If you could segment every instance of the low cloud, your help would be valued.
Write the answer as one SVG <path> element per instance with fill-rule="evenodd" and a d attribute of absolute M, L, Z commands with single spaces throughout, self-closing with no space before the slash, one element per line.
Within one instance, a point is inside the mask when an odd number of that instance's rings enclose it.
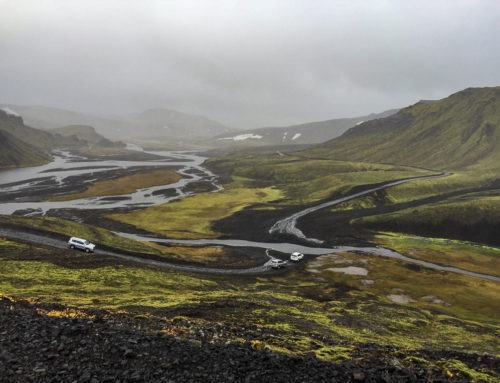
<path fill-rule="evenodd" d="M 37 2 L 18 0 L 1 2 L 0 27 L 0 102 L 54 106 L 103 114 L 131 113 L 152 107 L 165 107 L 205 115 L 235 127 L 281 125 L 333 118 L 360 115 L 406 105 L 422 99 L 439 98 L 469 86 L 500 86 L 500 26 L 500 4 L 496 1 L 426 1 L 412 2 L 390 1 L 243 1 L 148 1 L 51 1 Z"/>

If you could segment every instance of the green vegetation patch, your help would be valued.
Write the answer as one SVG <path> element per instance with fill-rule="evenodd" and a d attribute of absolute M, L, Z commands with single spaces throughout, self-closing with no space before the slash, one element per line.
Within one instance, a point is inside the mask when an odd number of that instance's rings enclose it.
<path fill-rule="evenodd" d="M 339 254 L 334 254 L 321 256 L 308 263 L 307 268 L 315 280 L 328 280 L 348 290 L 353 289 L 362 295 L 368 293 L 380 298 L 389 304 L 371 308 L 381 313 L 391 307 L 400 307 L 401 315 L 387 317 L 381 324 L 377 331 L 390 330 L 396 332 L 405 329 L 414 329 L 421 328 L 425 333 L 438 324 L 430 322 L 436 313 L 459 317 L 471 321 L 469 325 L 483 331 L 479 322 L 499 323 L 500 315 L 497 308 L 500 304 L 500 283 L 491 280 L 454 273 L 435 270 L 395 259 L 365 254 L 360 255 L 346 252 Z M 422 309 L 421 315 L 416 315 L 414 308 Z M 408 315 L 408 309 L 411 320 L 406 320 L 403 315 Z M 355 274 L 360 269 L 367 272 Z M 376 322 L 372 321 L 374 328 Z M 376 317 L 381 319 L 383 315 Z M 454 341 L 460 341 L 459 337 Z"/>
<path fill-rule="evenodd" d="M 500 276 L 500 249 L 492 247 L 475 244 L 462 241 L 415 236 L 398 233 L 383 233 L 375 237 L 377 242 L 382 246 L 394 249 L 400 253 L 409 257 L 443 265 L 457 267 L 466 270 L 491 275 Z"/>
<path fill-rule="evenodd" d="M 212 222 L 229 216 L 247 207 L 259 204 L 264 204 L 282 197 L 281 192 L 274 188 L 246 188 L 233 185 L 226 185 L 225 189 L 217 193 L 205 193 L 166 204 L 155 206 L 142 210 L 129 213 L 108 215 L 107 218 L 130 224 L 142 229 L 174 238 L 213 238 L 221 235 L 211 230 Z"/>
<path fill-rule="evenodd" d="M 475 382 L 479 382 L 494 383 L 498 382 L 498 378 L 494 377 L 494 373 L 490 371 L 486 372 L 475 370 L 470 368 L 464 363 L 458 360 L 451 359 L 444 362 L 437 364 L 441 367 L 447 370 L 450 378 L 470 378 Z"/>
<path fill-rule="evenodd" d="M 222 158 L 211 159 L 206 162 L 207 166 L 219 174 L 231 177 L 234 182 L 250 187 L 274 186 L 282 191 L 285 198 L 279 204 L 299 204 L 315 202 L 335 195 L 339 196 L 350 192 L 356 186 L 375 184 L 411 177 L 434 174 L 432 171 L 391 165 L 309 158 L 296 156 L 294 152 L 284 156 L 273 153 L 242 153 Z"/>
<path fill-rule="evenodd" d="M 439 169 L 456 170 L 468 167 L 483 170 L 489 168 L 498 170 L 500 163 L 500 152 L 498 148 L 500 141 L 500 87 L 467 89 L 432 103 L 421 102 L 401 110 L 397 114 L 381 119 L 369 121 L 351 129 L 340 137 L 320 145 L 314 146 L 300 152 L 309 157 L 397 163 Z"/>
<path fill-rule="evenodd" d="M 55 197 L 50 200 L 55 201 L 64 201 L 91 197 L 102 196 L 119 195 L 132 193 L 141 188 L 171 184 L 177 182 L 182 178 L 181 175 L 174 171 L 165 169 L 144 173 L 140 173 L 104 181 L 99 181 L 90 186 L 83 192 Z"/>

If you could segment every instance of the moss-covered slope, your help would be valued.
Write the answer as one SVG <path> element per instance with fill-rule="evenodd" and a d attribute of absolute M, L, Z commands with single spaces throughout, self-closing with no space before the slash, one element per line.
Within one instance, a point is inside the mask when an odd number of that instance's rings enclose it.
<path fill-rule="evenodd" d="M 0 168 L 27 166 L 31 166 L 41 164 L 50 161 L 50 156 L 35 148 L 17 139 L 8 133 L 0 130 Z"/>
<path fill-rule="evenodd" d="M 306 156 L 345 160 L 353 160 L 373 162 L 384 162 L 443 169 L 458 169 L 479 164 L 485 168 L 499 168 L 500 161 L 500 86 L 489 88 L 470 88 L 454 94 L 444 99 L 434 102 L 420 102 L 402 110 L 393 116 L 367 122 L 353 128 L 340 137 L 303 152 Z"/>

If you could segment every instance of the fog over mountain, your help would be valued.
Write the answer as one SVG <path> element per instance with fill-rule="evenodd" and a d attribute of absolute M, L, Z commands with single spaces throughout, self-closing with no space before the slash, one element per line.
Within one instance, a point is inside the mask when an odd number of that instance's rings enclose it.
<path fill-rule="evenodd" d="M 104 2 L 79 0 L 69 2 L 55 1 L 0 0 L 0 103 L 9 104 L 50 106 L 110 117 L 155 108 L 164 108 L 209 117 L 229 127 L 242 128 L 289 125 L 338 118 L 358 116 L 411 104 L 421 99 L 439 99 L 464 88 L 500 85 L 500 23 L 500 3 L 496 0 L 472 1 L 318 1 L 128 1 L 108 0 Z"/>

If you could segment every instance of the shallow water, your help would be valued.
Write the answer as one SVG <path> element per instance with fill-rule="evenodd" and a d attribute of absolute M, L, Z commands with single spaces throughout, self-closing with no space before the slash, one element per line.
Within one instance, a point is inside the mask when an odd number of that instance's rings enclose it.
<path fill-rule="evenodd" d="M 200 166 L 206 158 L 191 152 L 179 151 L 171 152 L 147 152 L 153 154 L 165 156 L 165 159 L 144 161 L 126 161 L 112 160 L 90 161 L 75 157 L 66 152 L 57 152 L 52 163 L 36 167 L 12 169 L 0 171 L 0 193 L 25 190 L 31 192 L 41 187 L 41 183 L 50 182 L 62 185 L 69 181 L 70 177 L 79 176 L 86 179 L 86 183 L 90 184 L 95 180 L 93 174 L 114 169 L 126 169 L 134 167 L 149 167 L 154 166 L 159 168 L 182 167 L 178 172 L 182 175 L 182 179 L 175 183 L 139 189 L 133 193 L 116 196 L 112 199 L 108 197 L 94 197 L 63 201 L 50 202 L 46 201 L 17 201 L 0 203 L 0 214 L 12 214 L 16 211 L 21 210 L 31 211 L 31 213 L 43 214 L 52 209 L 113 209 L 123 207 L 143 207 L 165 203 L 174 200 L 180 199 L 193 194 L 192 192 L 184 192 L 184 188 L 190 183 L 203 180 L 211 183 L 215 191 L 221 190 L 221 186 L 217 182 L 217 177 L 206 169 Z M 176 192 L 174 196 L 154 195 L 155 191 L 172 189 Z"/>

